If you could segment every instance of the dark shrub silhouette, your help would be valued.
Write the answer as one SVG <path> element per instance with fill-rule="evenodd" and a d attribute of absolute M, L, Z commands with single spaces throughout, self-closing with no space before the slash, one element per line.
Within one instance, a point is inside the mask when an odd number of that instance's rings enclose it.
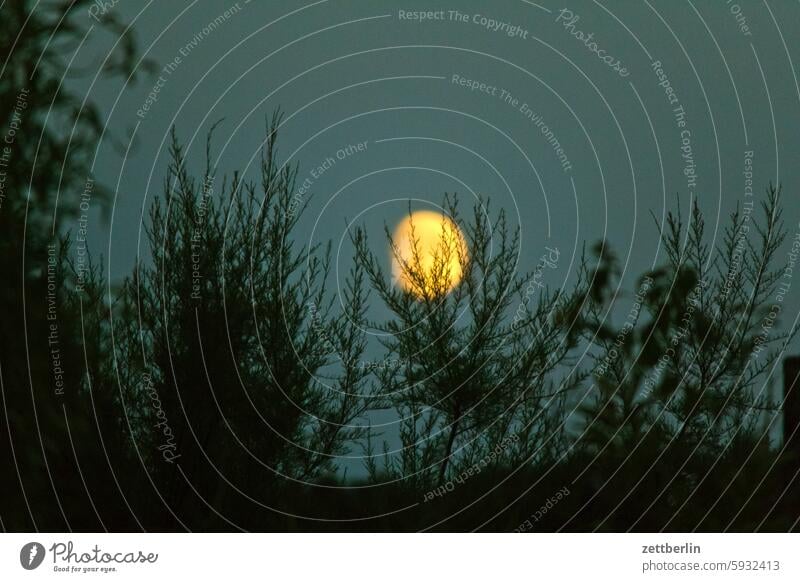
<path fill-rule="evenodd" d="M 559 249 L 543 248 L 523 258 L 518 235 L 484 199 L 464 219 L 454 195 L 445 198 L 446 213 L 465 233 L 466 247 L 445 243 L 430 272 L 416 270 L 419 261 L 400 261 L 412 292 L 393 286 L 361 227 L 351 233 L 355 256 L 339 299 L 328 283 L 330 247 L 301 248 L 294 236 L 305 206 L 294 198 L 297 169 L 280 165 L 276 139 L 280 114 L 270 121 L 256 178 L 217 176 L 208 141 L 205 172 L 193 177 L 185 153 L 174 134 L 162 195 L 148 208 L 146 253 L 120 287 L 106 279 L 102 263 L 85 253 L 84 203 L 102 207 L 106 192 L 89 171 L 104 126 L 98 108 L 75 97 L 59 83 L 65 67 L 62 45 L 79 41 L 86 29 L 71 17 L 91 2 L 80 0 L 33 11 L 27 2 L 10 2 L 0 22 L 0 45 L 8 56 L 0 83 L 0 116 L 5 137 L 13 136 L 0 199 L 0 270 L 6 278 L 0 293 L 0 525 L 5 530 L 475 530 L 523 531 L 786 530 L 798 528 L 797 452 L 779 453 L 780 395 L 773 389 L 776 368 L 791 335 L 780 330 L 783 266 L 777 253 L 784 236 L 778 187 L 768 189 L 758 218 L 748 205 L 733 214 L 721 244 L 712 249 L 697 205 L 686 222 L 670 214 L 663 235 L 665 263 L 640 277 L 625 298 L 618 295 L 619 267 L 602 243 L 583 262 L 576 281 L 556 292 L 545 274 L 559 258 Z M 377 410 L 394 412 L 400 419 L 399 450 L 368 427 Z M 106 73 L 131 74 L 137 51 L 133 38 L 126 34 Z M 343 453 L 365 450 L 365 476 L 352 479 L 339 466 Z M 376 367 L 365 365 L 369 327 L 388 332 Z M 370 300 L 383 302 L 392 314 L 386 321 L 366 321 Z M 448 290 L 454 261 L 464 274 L 460 284 Z M 124 27 L 109 13 L 102 24 L 119 33 Z M 537 266 L 529 274 L 516 272 L 519 258 Z M 50 115 L 73 128 L 64 134 Z"/>
<path fill-rule="evenodd" d="M 363 316 L 364 292 L 356 269 L 346 291 L 345 310 L 337 315 L 332 312 L 333 297 L 325 289 L 329 266 L 329 249 L 297 247 L 291 234 L 303 210 L 292 208 L 296 169 L 277 166 L 275 144 L 280 117 L 275 115 L 268 130 L 257 184 L 244 182 L 237 173 L 228 181 L 216 177 L 209 163 L 201 181 L 190 178 L 181 148 L 173 138 L 172 161 L 165 183 L 165 196 L 152 205 L 147 233 L 152 258 L 141 262 L 125 288 L 118 328 L 129 379 L 125 384 L 126 405 L 140 414 L 131 425 L 164 499 L 159 513 L 170 522 L 170 511 L 193 528 L 225 528 L 234 523 L 260 527 L 254 516 L 271 517 L 267 507 L 280 508 L 284 489 L 334 473 L 336 457 L 362 432 L 355 424 L 367 408 L 365 369 L 357 365 L 363 351 L 362 340 L 345 321 Z"/>

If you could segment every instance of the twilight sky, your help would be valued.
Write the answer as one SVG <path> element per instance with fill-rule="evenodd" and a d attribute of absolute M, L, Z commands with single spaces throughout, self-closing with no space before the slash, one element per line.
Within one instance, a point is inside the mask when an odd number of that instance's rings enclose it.
<path fill-rule="evenodd" d="M 681 2 L 535 4 L 527 1 L 432 3 L 365 2 L 197 2 L 143 7 L 121 0 L 112 8 L 131 23 L 144 53 L 160 70 L 136 85 L 96 82 L 89 95 L 106 108 L 109 133 L 119 138 L 136 128 L 136 143 L 125 159 L 107 139 L 98 146 L 96 177 L 117 188 L 112 227 L 93 237 L 94 244 L 111 252 L 112 277 L 125 274 L 137 252 L 141 208 L 161 191 L 168 129 L 173 124 L 200 168 L 205 137 L 212 123 L 223 119 L 214 143 L 221 173 L 236 168 L 254 176 L 253 158 L 264 137 L 264 119 L 280 106 L 286 114 L 280 141 L 283 158 L 300 163 L 300 182 L 307 180 L 314 198 L 302 231 L 313 240 L 341 239 L 348 218 L 379 226 L 399 222 L 410 197 L 422 205 L 439 203 L 443 192 L 459 191 L 466 204 L 477 194 L 488 195 L 495 207 L 504 207 L 523 229 L 523 259 L 534 263 L 544 245 L 558 246 L 569 257 L 581 241 L 606 237 L 635 273 L 659 259 L 652 213 L 660 220 L 664 211 L 698 196 L 712 229 L 737 202 L 758 201 L 769 179 L 786 184 L 786 217 L 791 235 L 800 216 L 795 198 L 798 90 L 790 60 L 796 60 L 796 31 L 775 26 L 786 21 L 781 4 Z M 76 63 L 97 63 L 112 39 L 103 32 L 93 32 L 76 58 Z M 752 150 L 754 197 L 745 196 L 745 157 Z M 429 9 L 426 20 L 412 20 L 414 10 Z M 731 9 L 746 17 L 744 32 Z M 567 261 L 558 275 L 569 277 Z M 156 100 L 147 97 L 157 87 Z"/>

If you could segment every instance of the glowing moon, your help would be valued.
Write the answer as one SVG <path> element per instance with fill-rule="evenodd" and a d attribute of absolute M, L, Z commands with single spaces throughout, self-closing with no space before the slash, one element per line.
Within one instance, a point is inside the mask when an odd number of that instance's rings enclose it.
<path fill-rule="evenodd" d="M 458 226 L 449 218 L 442 214 L 432 211 L 414 211 L 396 227 L 393 236 L 392 271 L 395 282 L 405 290 L 419 297 L 433 297 L 443 295 L 451 291 L 462 280 L 467 253 L 467 246 L 465 238 Z"/>

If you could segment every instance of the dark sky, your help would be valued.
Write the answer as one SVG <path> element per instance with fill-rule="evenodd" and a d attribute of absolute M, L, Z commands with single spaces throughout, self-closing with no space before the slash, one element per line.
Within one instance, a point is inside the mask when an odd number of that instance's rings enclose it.
<path fill-rule="evenodd" d="M 793 63 L 800 61 L 797 3 L 704 1 L 530 2 L 525 0 L 426 2 L 351 1 L 153 2 L 118 1 L 111 9 L 133 25 L 145 57 L 158 63 L 159 72 L 131 86 L 109 81 L 95 83 L 89 95 L 106 110 L 109 135 L 120 137 L 136 129 L 136 146 L 125 158 L 105 139 L 98 147 L 96 178 L 118 188 L 109 225 L 96 220 L 91 232 L 93 245 L 105 255 L 112 280 L 126 276 L 137 254 L 149 253 L 141 238 L 141 209 L 162 192 L 169 127 L 174 125 L 200 169 L 209 126 L 223 118 L 214 142 L 221 173 L 239 168 L 255 179 L 253 160 L 264 139 L 265 118 L 280 106 L 286 115 L 280 139 L 282 159 L 300 164 L 300 182 L 309 177 L 314 198 L 298 232 L 312 242 L 332 240 L 337 249 L 350 219 L 367 224 L 376 246 L 389 260 L 380 235 L 383 223 L 396 224 L 409 208 L 440 204 L 444 192 L 458 192 L 467 205 L 480 193 L 522 228 L 520 270 L 532 269 L 548 245 L 562 251 L 558 268 L 547 272 L 548 284 L 559 286 L 572 281 L 582 244 L 606 238 L 623 262 L 627 290 L 636 276 L 664 258 L 655 223 L 680 205 L 685 214 L 695 196 L 705 212 L 710 235 L 718 238 L 734 205 L 762 201 L 769 180 L 784 184 L 784 209 L 789 242 L 800 229 L 798 156 L 800 152 L 799 93 Z M 97 63 L 114 40 L 108 33 L 95 30 L 76 59 L 76 63 Z M 800 307 L 800 281 L 791 287 L 783 309 L 784 325 L 791 324 Z M 753 196 L 745 192 L 745 158 L 752 152 Z M 349 267 L 349 245 L 344 244 L 336 266 L 341 274 Z M 423 23 L 407 16 L 417 10 L 437 11 Z M 157 101 L 139 115 L 156 83 L 160 84 Z M 315 179 L 310 172 L 329 158 L 336 162 Z M 337 158 L 338 151 L 361 142 L 364 150 Z M 85 93 L 92 79 L 78 81 Z"/>

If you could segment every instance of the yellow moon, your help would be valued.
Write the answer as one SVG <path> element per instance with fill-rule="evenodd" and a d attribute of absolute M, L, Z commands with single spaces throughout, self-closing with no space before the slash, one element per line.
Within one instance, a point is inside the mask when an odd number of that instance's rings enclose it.
<path fill-rule="evenodd" d="M 393 234 L 392 271 L 395 282 L 405 290 L 421 298 L 430 298 L 443 295 L 451 291 L 462 279 L 467 258 L 467 246 L 465 238 L 458 226 L 448 217 L 435 211 L 414 211 L 396 227 Z"/>

